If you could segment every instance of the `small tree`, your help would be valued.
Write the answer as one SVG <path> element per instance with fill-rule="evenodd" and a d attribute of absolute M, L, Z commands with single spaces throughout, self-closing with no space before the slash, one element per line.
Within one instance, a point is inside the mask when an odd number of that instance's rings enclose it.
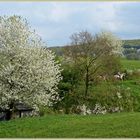
<path fill-rule="evenodd" d="M 81 70 L 81 74 L 83 77 L 85 85 L 85 97 L 88 95 L 89 83 L 91 80 L 91 79 L 97 72 L 102 65 L 101 60 L 101 58 L 110 56 L 113 54 L 121 54 L 122 50 L 121 45 L 121 41 L 116 37 L 109 32 L 101 32 L 101 33 L 94 36 L 90 33 L 86 31 L 81 31 L 83 32 L 75 33 L 73 34 L 70 39 L 71 39 L 71 46 L 66 47 L 66 56 L 67 56 L 71 57 L 76 64 L 76 65 L 79 69 L 80 72 Z"/>
<path fill-rule="evenodd" d="M 57 86 L 61 78 L 60 70 L 60 66 L 55 60 L 55 56 L 50 50 L 46 49 L 44 45 L 41 40 L 36 33 L 31 31 L 26 20 L 18 16 L 14 16 L 10 17 L 0 17 L 0 74 L 0 108 L 10 109 L 10 105 L 15 101 L 20 101 L 26 103 L 31 106 L 37 111 L 39 110 L 39 106 L 43 106 L 50 105 L 58 100 L 57 91 Z"/>
<path fill-rule="evenodd" d="M 77 105 L 78 101 L 77 95 L 75 93 L 76 91 L 75 90 L 77 87 L 79 83 L 78 83 L 80 79 L 79 71 L 77 67 L 74 66 L 74 62 L 73 64 L 72 61 L 68 58 L 64 58 L 62 59 L 61 60 L 61 66 L 63 70 L 61 73 L 63 77 L 63 81 L 62 79 L 59 85 L 59 95 L 62 100 L 61 99 L 59 103 L 58 101 L 56 105 L 55 103 L 54 109 L 61 109 L 59 110 L 64 109 L 63 111 L 67 114 L 70 113 L 73 106 Z"/>

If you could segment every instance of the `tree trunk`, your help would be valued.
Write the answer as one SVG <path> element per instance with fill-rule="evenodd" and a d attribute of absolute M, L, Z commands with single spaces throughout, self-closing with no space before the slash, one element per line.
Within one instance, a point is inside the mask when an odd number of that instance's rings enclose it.
<path fill-rule="evenodd" d="M 12 117 L 12 111 L 10 111 L 10 108 L 6 113 L 6 117 L 5 118 L 6 120 L 10 120 Z"/>
<path fill-rule="evenodd" d="M 89 81 L 89 71 L 87 66 L 86 72 L 85 85 L 85 97 L 87 97 L 88 93 Z"/>
<path fill-rule="evenodd" d="M 21 111 L 19 111 L 19 118 L 21 118 Z"/>
<path fill-rule="evenodd" d="M 14 104 L 12 101 L 9 106 L 9 109 L 7 110 L 5 119 L 8 120 L 10 120 L 12 117 L 12 112 Z"/>

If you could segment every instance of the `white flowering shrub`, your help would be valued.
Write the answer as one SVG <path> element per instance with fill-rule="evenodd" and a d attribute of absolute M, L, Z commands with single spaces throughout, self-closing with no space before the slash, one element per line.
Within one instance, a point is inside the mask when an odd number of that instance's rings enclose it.
<path fill-rule="evenodd" d="M 109 47 L 105 49 L 110 49 L 110 55 L 112 53 L 119 56 L 123 56 L 123 50 L 124 50 L 122 46 L 122 42 L 121 39 L 120 39 L 114 35 L 110 32 L 106 31 L 104 31 L 98 34 L 97 35 L 97 39 L 101 41 L 102 42 L 107 43 L 107 46 L 105 47 Z"/>
<path fill-rule="evenodd" d="M 90 109 L 84 104 L 83 105 L 79 106 L 81 105 L 77 106 L 77 110 L 78 108 L 80 110 L 80 114 L 83 115 L 90 115 L 92 113 Z"/>
<path fill-rule="evenodd" d="M 101 105 L 97 103 L 97 104 L 94 105 L 96 106 L 92 109 L 91 109 L 84 104 L 81 106 L 80 105 L 76 108 L 80 110 L 80 114 L 84 115 L 97 114 L 106 114 L 107 112 L 106 108 L 104 107 L 106 106 L 101 106 Z"/>
<path fill-rule="evenodd" d="M 106 114 L 107 112 L 106 108 L 104 107 L 106 106 L 101 106 L 101 105 L 97 103 L 96 105 L 95 103 L 95 106 L 92 112 L 95 114 Z"/>
<path fill-rule="evenodd" d="M 92 114 L 102 114 L 111 113 L 124 112 L 139 111 L 140 109 L 139 103 L 140 99 L 139 97 L 132 94 L 131 92 L 131 88 L 123 85 L 119 86 L 113 86 L 106 89 L 104 86 L 102 90 L 100 85 L 100 92 L 96 93 L 95 93 L 83 104 L 79 105 L 77 109 L 78 111 L 76 113 L 85 115 Z"/>
<path fill-rule="evenodd" d="M 17 100 L 28 104 L 33 107 L 37 112 L 40 106 L 52 105 L 52 103 L 58 101 L 57 90 L 57 86 L 61 78 L 61 73 L 60 66 L 55 60 L 55 55 L 49 50 L 45 48 L 45 46 L 35 32 L 30 31 L 27 21 L 17 16 L 10 17 L 0 17 L 0 98 L 0 107 L 8 109 L 10 102 Z"/>
<path fill-rule="evenodd" d="M 123 108 L 121 107 L 109 107 L 108 112 L 113 113 L 118 112 L 122 112 L 123 110 Z"/>

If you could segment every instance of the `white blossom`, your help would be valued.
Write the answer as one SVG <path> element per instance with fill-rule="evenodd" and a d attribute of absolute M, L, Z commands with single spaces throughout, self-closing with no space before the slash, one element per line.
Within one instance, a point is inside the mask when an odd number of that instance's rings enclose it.
<path fill-rule="evenodd" d="M 26 20 L 20 17 L 16 16 L 10 17 L 0 17 L 0 98 L 0 107 L 4 108 L 8 108 L 8 103 L 13 100 L 18 100 L 26 103 L 32 106 L 37 112 L 40 105 L 50 105 L 54 101 L 58 100 L 57 90 L 57 86 L 60 80 L 62 79 L 61 74 L 60 65 L 55 61 L 55 57 L 54 53 L 47 49 L 45 47 L 40 38 L 34 31 L 30 31 L 30 29 Z"/>
<path fill-rule="evenodd" d="M 114 35 L 111 34 L 113 33 L 106 31 L 104 31 L 100 33 L 99 36 L 101 40 L 105 40 L 108 46 L 111 50 L 111 53 L 121 56 L 123 56 L 122 51 L 123 53 L 123 47 L 121 47 L 122 45 L 122 41 Z"/>
<path fill-rule="evenodd" d="M 97 103 L 96 105 L 95 103 L 95 106 L 92 112 L 95 114 L 106 114 L 107 112 L 106 108 L 105 107 L 105 106 L 102 107 L 101 105 Z"/>
<path fill-rule="evenodd" d="M 91 114 L 91 110 L 88 108 L 87 107 L 84 103 L 82 106 L 79 106 L 76 108 L 80 109 L 82 115 L 87 115 Z"/>
<path fill-rule="evenodd" d="M 116 93 L 118 98 L 121 99 L 122 97 L 121 93 L 119 92 Z"/>

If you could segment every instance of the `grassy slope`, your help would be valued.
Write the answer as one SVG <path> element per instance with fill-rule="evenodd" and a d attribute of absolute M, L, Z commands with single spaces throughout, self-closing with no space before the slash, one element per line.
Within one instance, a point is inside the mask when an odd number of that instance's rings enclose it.
<path fill-rule="evenodd" d="M 131 40 L 121 40 L 123 41 L 123 45 L 128 45 L 133 47 L 134 46 L 140 46 L 140 39 L 133 39 Z M 62 55 L 63 53 L 63 48 L 66 46 L 55 46 L 54 47 L 50 47 L 48 48 L 52 50 L 58 55 Z"/>
<path fill-rule="evenodd" d="M 140 137 L 140 113 L 120 113 L 116 114 L 112 114 L 93 116 L 67 115 L 61 115 L 51 116 L 51 115 L 43 117 L 37 118 L 39 117 L 33 118 L 27 118 L 9 121 L 10 122 L 0 122 L 0 137 L 30 137 L 34 138 L 37 137 L 39 138 L 44 137 L 48 138 L 46 137 L 52 138 L 50 137 L 57 138 L 75 138 L 80 137 L 78 138 L 87 137 L 91 137 L 89 138 L 98 137 Z"/>
<path fill-rule="evenodd" d="M 132 60 L 122 59 L 121 62 L 123 68 L 126 69 L 132 70 L 139 69 L 140 69 L 140 60 Z"/>
<path fill-rule="evenodd" d="M 136 77 L 130 80 L 119 81 L 113 86 L 120 85 L 121 87 L 121 88 L 125 89 L 130 88 L 131 93 L 134 93 L 132 94 L 140 96 L 140 77 Z M 121 62 L 123 69 L 126 70 L 124 69 L 131 70 L 136 70 L 140 69 L 140 60 L 130 60 L 122 59 Z M 106 83 L 102 83 L 104 84 L 100 84 L 94 87 L 92 87 L 92 90 L 98 92 L 102 91 L 103 89 L 104 91 L 104 86 L 108 86 L 108 84 Z"/>
<path fill-rule="evenodd" d="M 129 87 L 131 89 L 131 93 L 135 93 L 133 94 L 138 95 L 140 96 L 140 77 L 138 77 L 132 80 L 128 80 L 121 82 L 123 83 L 120 82 L 122 86 L 126 87 L 125 88 Z M 136 70 L 140 69 L 140 60 L 132 60 L 122 59 L 121 62 L 123 69 Z"/>

